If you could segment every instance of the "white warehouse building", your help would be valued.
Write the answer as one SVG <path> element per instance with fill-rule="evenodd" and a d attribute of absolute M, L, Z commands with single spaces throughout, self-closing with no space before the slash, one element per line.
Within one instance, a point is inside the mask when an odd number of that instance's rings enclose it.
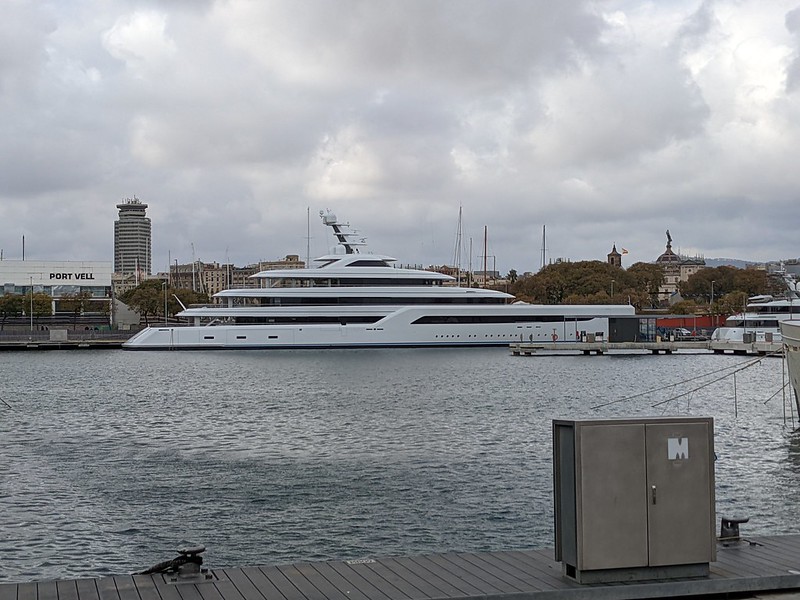
<path fill-rule="evenodd" d="M 0 260 L 0 295 L 27 295 L 32 288 L 34 293 L 45 293 L 53 298 L 52 307 L 53 314 L 59 313 L 59 300 L 87 291 L 90 296 L 90 312 L 99 313 L 108 313 L 111 306 L 112 296 L 112 262 L 68 261 Z"/>

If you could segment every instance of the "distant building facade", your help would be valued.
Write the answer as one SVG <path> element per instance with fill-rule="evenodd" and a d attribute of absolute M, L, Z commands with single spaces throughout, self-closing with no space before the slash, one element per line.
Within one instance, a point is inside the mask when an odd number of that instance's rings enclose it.
<path fill-rule="evenodd" d="M 151 271 L 151 221 L 146 215 L 147 205 L 134 196 L 134 199 L 126 199 L 116 206 L 119 211 L 119 219 L 114 222 L 114 272 L 123 275 L 149 275 Z"/>
<path fill-rule="evenodd" d="M 51 313 L 56 314 L 62 311 L 61 302 L 79 294 L 88 295 L 88 307 L 86 312 L 107 314 L 111 309 L 111 262 L 64 261 L 1 260 L 0 265 L 0 295 L 26 295 L 31 292 L 48 294 L 52 299 Z"/>
<path fill-rule="evenodd" d="M 607 260 L 608 264 L 614 267 L 621 268 L 622 266 L 622 256 L 617 250 L 615 244 L 614 244 L 611 252 L 607 256 Z"/>
<path fill-rule="evenodd" d="M 686 257 L 675 253 L 672 249 L 672 239 L 669 230 L 666 231 L 667 243 L 665 251 L 656 259 L 656 263 L 662 267 L 664 274 L 664 282 L 659 289 L 659 301 L 671 304 L 681 299 L 679 293 L 679 282 L 688 281 L 689 277 L 705 267 L 705 260 L 701 257 Z"/>
<path fill-rule="evenodd" d="M 263 261 L 242 267 L 238 267 L 232 264 L 208 263 L 197 261 L 193 263 L 172 265 L 167 276 L 172 287 L 180 289 L 189 289 L 206 294 L 211 298 L 215 294 L 226 289 L 256 288 L 260 283 L 250 277 L 260 271 L 282 269 L 301 269 L 305 267 L 305 262 L 299 259 L 299 255 L 288 255 L 283 259 L 272 261 Z"/>

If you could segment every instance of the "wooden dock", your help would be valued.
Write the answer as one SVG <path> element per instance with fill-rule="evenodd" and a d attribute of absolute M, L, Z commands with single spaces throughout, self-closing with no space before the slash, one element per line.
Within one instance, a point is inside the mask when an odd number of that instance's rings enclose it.
<path fill-rule="evenodd" d="M 728 547 L 720 546 L 708 577 L 609 584 L 582 585 L 562 576 L 562 565 L 553 560 L 553 551 L 549 549 L 482 553 L 451 553 L 419 556 L 294 564 L 290 565 L 218 569 L 183 579 L 170 574 L 117 576 L 98 579 L 63 580 L 33 583 L 0 584 L 0 600 L 432 600 L 497 600 L 574 599 L 616 600 L 721 594 L 767 594 L 800 589 L 800 534 L 754 538 Z"/>
<path fill-rule="evenodd" d="M 729 353 L 743 355 L 759 355 L 782 354 L 782 343 L 754 342 L 749 343 L 733 342 L 701 341 L 668 341 L 664 340 L 655 342 L 609 342 L 605 341 L 585 342 L 519 342 L 510 344 L 509 348 L 512 355 L 517 356 L 531 356 L 541 352 L 579 352 L 585 355 L 601 355 L 616 352 L 628 352 L 637 351 L 654 354 L 672 354 L 682 350 L 692 352 L 711 352 L 719 354 Z"/>

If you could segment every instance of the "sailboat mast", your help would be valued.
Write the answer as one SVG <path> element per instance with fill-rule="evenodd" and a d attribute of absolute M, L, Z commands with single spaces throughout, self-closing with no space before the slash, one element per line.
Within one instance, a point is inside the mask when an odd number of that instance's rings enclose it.
<path fill-rule="evenodd" d="M 488 226 L 484 226 L 484 253 L 483 257 L 484 259 L 483 270 L 484 274 L 483 281 L 483 287 L 486 288 L 488 272 L 487 271 L 488 247 Z"/>
<path fill-rule="evenodd" d="M 307 242 L 306 263 L 306 268 L 309 268 L 310 260 L 310 207 L 307 207 L 307 234 L 306 238 Z"/>
<path fill-rule="evenodd" d="M 461 254 L 462 232 L 462 208 L 460 205 L 459 210 L 456 239 L 455 260 L 455 265 L 457 272 L 457 285 L 461 286 Z"/>
<path fill-rule="evenodd" d="M 542 232 L 541 260 L 540 270 L 544 268 L 546 263 L 546 225 L 543 225 Z"/>

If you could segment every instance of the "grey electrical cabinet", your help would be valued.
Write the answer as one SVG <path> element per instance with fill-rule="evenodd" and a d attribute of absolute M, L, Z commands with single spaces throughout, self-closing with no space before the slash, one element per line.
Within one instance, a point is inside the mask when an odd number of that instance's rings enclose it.
<path fill-rule="evenodd" d="M 556 560 L 562 561 L 564 575 L 583 583 L 661 578 L 707 576 L 710 563 L 716 559 L 713 432 L 713 418 L 677 417 L 671 418 L 553 421 Z"/>

